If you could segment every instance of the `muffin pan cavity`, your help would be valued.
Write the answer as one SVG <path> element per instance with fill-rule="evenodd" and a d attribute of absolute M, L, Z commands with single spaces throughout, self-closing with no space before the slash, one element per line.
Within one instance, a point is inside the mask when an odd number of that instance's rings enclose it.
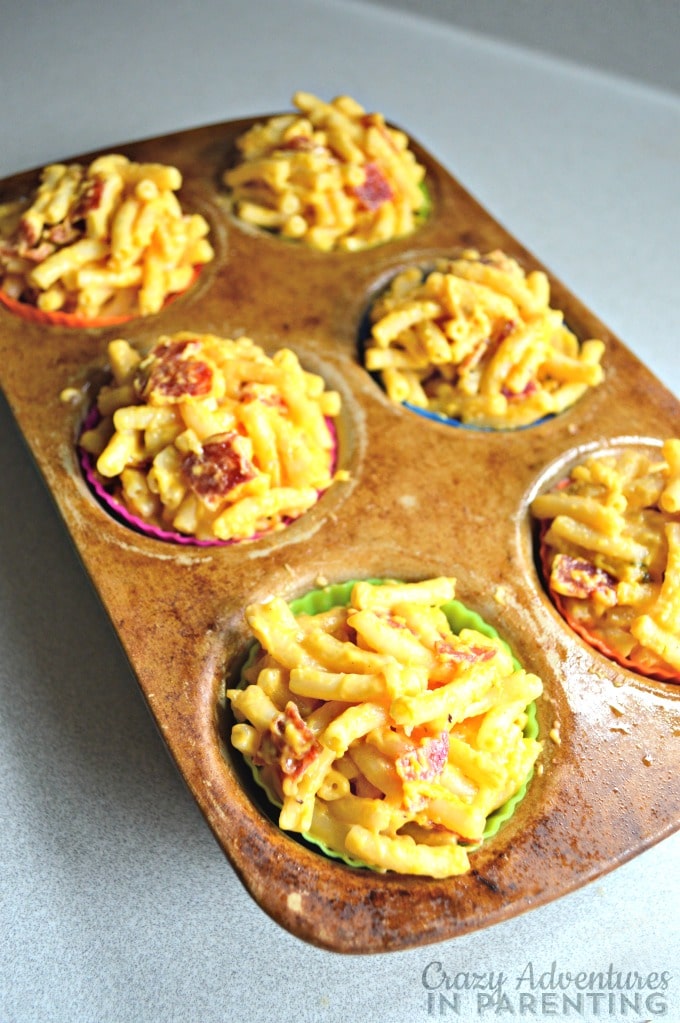
<path fill-rule="evenodd" d="M 515 430 L 529 428 L 574 406 L 591 389 L 602 383 L 603 340 L 579 337 L 565 321 L 562 311 L 551 304 L 550 283 L 545 271 L 525 268 L 519 261 L 498 248 L 486 253 L 470 247 L 402 267 L 373 294 L 359 327 L 359 351 L 363 364 L 389 396 L 389 400 L 429 419 L 472 430 Z"/>
<path fill-rule="evenodd" d="M 536 676 L 523 670 L 505 641 L 492 626 L 455 597 L 456 580 L 440 576 L 431 579 L 373 578 L 320 585 L 295 600 L 276 604 L 276 626 L 269 639 L 254 640 L 238 677 L 227 691 L 227 733 L 223 738 L 241 753 L 255 781 L 267 795 L 267 814 L 294 837 L 351 866 L 380 870 L 398 847 L 402 873 L 455 877 L 469 869 L 468 854 L 495 835 L 525 797 L 539 752 L 536 701 L 543 689 Z M 277 646 L 287 634 L 286 650 L 304 633 L 319 635 L 318 629 L 343 644 L 341 658 L 351 645 L 358 672 L 361 658 L 391 658 L 391 682 L 363 674 L 351 676 L 360 708 L 338 706 L 339 695 L 327 690 L 338 685 L 338 649 L 335 645 L 309 679 L 318 698 L 300 700 L 299 711 L 291 716 L 291 691 L 300 694 L 300 678 L 284 681 L 289 653 L 277 657 Z M 501 785 L 488 776 L 483 788 L 485 801 L 463 809 L 467 837 L 453 844 L 428 845 L 430 834 L 418 831 L 424 816 L 434 812 L 437 827 L 441 822 L 434 800 L 447 790 L 432 787 L 452 746 L 457 779 L 480 780 L 468 758 L 489 757 L 505 780 Z M 321 799 L 306 800 L 314 810 L 307 825 L 300 822 L 299 801 L 286 786 L 299 784 L 292 763 L 301 755 L 305 764 L 323 754 L 323 748 L 305 728 L 305 724 L 316 730 L 319 713 L 338 737 L 356 711 L 380 717 L 368 736 L 359 733 L 331 766 L 324 783 L 341 804 L 320 790 Z M 494 741 L 478 743 L 478 720 L 468 720 L 464 708 L 445 717 L 442 708 L 442 686 L 456 677 L 462 666 L 467 676 L 475 675 L 478 695 L 497 714 L 502 706 L 521 727 L 499 729 L 489 719 Z M 406 693 L 412 692 L 413 670 L 397 647 L 400 642 L 414 643 L 413 634 L 398 625 L 408 620 L 437 627 L 439 648 L 415 641 L 420 655 L 434 658 L 439 681 L 428 693 L 429 707 L 418 707 Z M 365 853 L 345 846 L 348 813 L 358 813 L 355 823 L 376 829 L 387 846 L 381 851 L 364 847 Z M 524 706 L 508 708 L 500 691 L 492 695 L 487 688 L 490 664 L 496 678 L 513 679 L 514 700 L 523 692 Z M 389 762 L 393 762 L 380 815 L 374 798 L 367 798 Z M 274 605 L 269 601 L 250 606 L 250 622 L 265 621 Z M 425 735 L 418 738 L 400 714 L 418 713 Z M 391 600 L 399 603 L 388 619 L 387 645 L 373 630 L 380 629 Z M 260 726 L 263 702 L 277 715 L 274 728 Z M 356 646 L 345 629 L 345 613 L 351 628 L 369 627 Z M 401 838 L 388 834 L 388 823 L 401 831 L 410 815 L 410 837 Z M 397 673 L 409 681 L 394 704 Z M 423 588 L 438 609 L 436 613 L 419 600 Z M 293 727 L 303 745 L 290 745 L 287 730 Z M 456 816 L 462 809 L 452 796 L 450 807 Z M 276 665 L 277 683 L 272 689 L 271 664 Z M 262 740 L 254 754 L 252 740 L 260 734 Z M 286 631 L 295 620 L 295 637 Z M 304 773 L 299 780 L 301 795 L 305 786 Z M 371 774 L 382 755 L 382 768 Z"/>
<path fill-rule="evenodd" d="M 13 177 L 0 196 L 0 238 L 3 248 L 0 269 L 0 305 L 24 320 L 42 325 L 79 329 L 107 328 L 155 317 L 170 303 L 196 293 L 216 255 L 224 256 L 225 233 L 211 206 L 185 186 L 177 166 L 137 162 L 122 152 L 88 155 Z"/>
<path fill-rule="evenodd" d="M 153 318 L 93 329 L 26 323 L 0 305 L 0 383 L 30 450 L 122 643 L 152 714 L 183 777 L 230 862 L 262 909 L 299 938 L 339 952 L 360 953 L 394 950 L 455 937 L 526 911 L 578 888 L 667 836 L 680 826 L 680 778 L 676 769 L 680 726 L 680 687 L 641 679 L 590 648 L 567 627 L 547 597 L 535 564 L 529 506 L 532 496 L 550 485 L 582 453 L 651 438 L 655 444 L 680 434 L 680 403 L 616 336 L 471 196 L 430 154 L 413 142 L 433 202 L 429 217 L 412 235 L 357 252 L 315 252 L 242 226 L 229 211 L 221 178 L 236 139 L 256 118 L 247 118 L 108 148 L 139 161 L 170 163 L 182 171 L 187 197 L 208 215 L 216 254 L 190 292 L 169 303 Z M 324 584 L 376 577 L 416 580 L 441 576 L 457 578 L 456 596 L 506 639 L 520 663 L 544 681 L 536 715 L 543 749 L 526 795 L 509 819 L 471 857 L 471 872 L 443 880 L 369 871 L 330 858 L 279 831 L 228 739 L 225 691 L 237 678 L 251 641 L 244 607 L 275 595 L 290 601 Z M 220 548 L 170 544 L 139 534 L 113 519 L 90 492 L 79 469 L 76 444 L 79 428 L 107 367 L 107 342 L 122 336 L 143 351 L 154 337 L 181 331 L 250 338 L 270 353 L 286 346 L 342 396 L 337 424 L 339 465 L 350 479 L 335 483 L 305 515 L 277 534 Z M 604 380 L 561 414 L 530 429 L 498 432 L 453 430 L 392 403 L 365 370 L 357 344 L 363 316 L 377 290 L 399 269 L 466 248 L 509 252 L 526 268 L 545 270 L 553 301 L 579 338 L 602 338 Z M 16 195 L 35 171 L 0 182 L 0 195 Z"/>
<path fill-rule="evenodd" d="M 654 643 L 641 651 L 630 634 L 631 623 L 641 615 L 654 617 L 655 596 L 666 574 L 667 548 L 663 526 L 677 521 L 677 514 L 664 510 L 660 499 L 664 479 L 668 479 L 670 468 L 664 454 L 663 442 L 656 438 L 627 436 L 581 446 L 566 452 L 543 472 L 527 497 L 528 520 L 524 534 L 525 555 L 533 557 L 539 587 L 569 629 L 592 649 L 630 673 L 633 681 L 655 685 L 670 696 L 678 696 L 679 669 L 653 655 Z M 553 516 L 569 516 L 568 504 L 554 508 L 549 517 L 532 502 L 559 494 L 573 478 L 573 469 L 589 473 L 588 466 L 609 465 L 614 475 L 592 478 L 588 486 L 589 499 L 605 514 L 623 515 L 614 533 L 610 518 L 609 533 L 586 509 L 571 520 L 575 535 L 567 544 L 558 540 L 552 554 L 563 550 L 567 555 L 558 586 L 551 585 L 552 555 L 546 539 Z M 606 597 L 615 590 L 618 580 L 630 592 L 622 594 L 623 609 L 614 604 L 615 619 L 607 618 Z M 637 541 L 642 559 L 637 567 L 623 545 Z M 585 610 L 589 591 L 603 593 L 605 602 Z M 582 610 L 570 605 L 569 596 L 580 598 Z M 632 479 L 629 488 L 624 475 L 616 476 L 616 465 Z M 607 542 L 607 535 L 613 539 L 597 555 L 598 541 Z M 579 540 L 580 529 L 590 532 L 587 538 Z M 635 649 L 630 655 L 626 644 Z"/>
<path fill-rule="evenodd" d="M 367 111 L 351 97 L 341 95 L 327 102 L 307 92 L 297 91 L 291 99 L 295 110 L 286 115 L 262 117 L 234 138 L 227 166 L 221 176 L 230 207 L 242 227 L 268 232 L 272 237 L 321 252 L 356 252 L 412 235 L 429 211 L 429 197 L 425 181 L 426 169 L 414 153 L 407 135 L 385 121 L 383 114 Z"/>
<path fill-rule="evenodd" d="M 341 391 L 348 392 L 343 380 L 311 354 L 305 364 L 290 347 L 269 354 L 249 338 L 228 339 L 186 331 L 157 337 L 148 348 L 139 349 L 121 337 L 108 347 L 112 368 L 94 394 L 76 438 L 79 463 L 88 488 L 107 512 L 131 529 L 164 542 L 210 547 L 252 542 L 281 532 L 308 514 L 330 493 L 333 501 L 323 503 L 327 514 L 342 496 L 337 493 L 351 484 L 358 430 L 356 408 L 344 409 Z M 69 388 L 62 395 L 79 406 L 93 387 Z M 222 513 L 241 516 L 241 523 L 252 522 L 249 529 L 235 519 L 227 530 L 217 527 Z M 310 416 L 315 428 L 299 430 L 300 417 Z M 297 507 L 291 489 L 304 492 L 304 505 Z M 293 419 L 282 408 L 292 400 L 296 405 Z M 329 387 L 327 374 L 337 379 L 338 389 Z M 260 509 L 255 515 L 248 509 L 254 500 Z M 167 401 L 162 389 L 174 392 Z M 196 388 L 195 396 L 182 389 Z"/>

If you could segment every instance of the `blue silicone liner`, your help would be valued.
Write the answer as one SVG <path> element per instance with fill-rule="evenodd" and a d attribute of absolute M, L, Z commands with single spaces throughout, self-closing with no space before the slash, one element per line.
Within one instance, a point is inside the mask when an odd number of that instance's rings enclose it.
<path fill-rule="evenodd" d="M 502 427 L 480 426 L 463 422 L 439 412 L 417 406 L 408 402 L 403 402 L 402 406 L 410 411 L 424 418 L 452 427 L 473 432 L 488 433 L 512 433 L 534 428 L 555 418 L 553 414 L 541 418 L 518 427 Z"/>

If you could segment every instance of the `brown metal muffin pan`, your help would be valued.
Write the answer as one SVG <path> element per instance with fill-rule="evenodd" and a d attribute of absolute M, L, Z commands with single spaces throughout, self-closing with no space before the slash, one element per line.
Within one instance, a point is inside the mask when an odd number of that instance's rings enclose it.
<path fill-rule="evenodd" d="M 260 907 L 294 935 L 340 953 L 372 953 L 435 942 L 488 926 L 562 896 L 619 865 L 675 831 L 680 823 L 680 686 L 645 679 L 613 664 L 574 635 L 552 607 L 536 570 L 529 501 L 585 451 L 680 435 L 680 402 L 549 270 L 553 301 L 579 336 L 605 340 L 605 381 L 562 415 L 522 431 L 492 433 L 453 428 L 392 405 L 361 364 L 358 346 L 360 324 L 373 294 L 399 269 L 468 247 L 506 249 L 528 269 L 544 267 L 415 141 L 412 146 L 425 166 L 433 204 L 432 216 L 412 236 L 359 253 L 318 253 L 245 227 L 231 217 L 220 180 L 237 138 L 254 117 L 110 148 L 136 159 L 176 164 L 185 178 L 180 199 L 208 217 L 217 254 L 193 288 L 156 315 L 115 328 L 79 329 L 29 323 L 0 306 L 0 382 L 21 430 L 106 609 L 176 764 L 235 870 Z M 545 748 L 526 797 L 500 832 L 473 855 L 468 875 L 441 881 L 350 868 L 278 831 L 229 741 L 229 711 L 223 702 L 225 684 L 232 684 L 249 646 L 244 605 L 276 593 L 292 600 L 320 584 L 370 576 L 422 579 L 441 574 L 458 578 L 458 598 L 483 616 L 510 643 L 521 662 L 545 681 L 537 715 Z M 115 520 L 98 504 L 81 477 L 74 442 L 98 381 L 106 374 L 106 342 L 121 335 L 142 346 L 173 330 L 209 331 L 225 336 L 249 335 L 270 353 L 286 345 L 343 396 L 339 427 L 339 462 L 352 480 L 334 485 L 310 512 L 282 532 L 251 543 L 209 548 L 173 545 L 138 534 Z M 0 181 L 0 202 L 35 187 L 37 169 Z M 66 387 L 82 392 L 82 401 L 60 400 Z"/>

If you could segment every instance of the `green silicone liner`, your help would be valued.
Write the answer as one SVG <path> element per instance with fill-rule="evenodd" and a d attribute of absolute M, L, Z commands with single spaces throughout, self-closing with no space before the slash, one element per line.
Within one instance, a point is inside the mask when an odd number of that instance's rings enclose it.
<path fill-rule="evenodd" d="M 294 614 L 316 614 L 349 604 L 352 590 L 357 580 L 350 580 L 343 583 L 333 584 L 314 590 L 299 598 L 290 601 L 289 605 Z M 463 629 L 473 629 L 491 638 L 500 640 L 512 654 L 510 648 L 491 625 L 459 601 L 455 600 L 441 606 L 454 633 L 458 634 Z M 513 814 L 526 793 L 533 774 L 532 770 L 517 793 L 488 817 L 481 842 L 465 846 L 472 852 L 497 833 L 500 828 Z M 339 860 L 353 867 L 379 871 L 378 868 L 332 849 L 310 833 L 303 833 L 300 837 L 323 852 L 328 857 Z M 281 807 L 280 800 L 262 778 L 259 770 L 248 758 L 244 757 L 255 782 L 265 793 L 270 803 L 277 808 Z M 536 739 L 539 733 L 536 711 L 536 705 L 533 701 L 526 709 L 527 721 L 524 731 L 525 737 Z M 244 686 L 243 673 L 253 662 L 260 652 L 260 643 L 254 643 L 243 666 L 239 686 Z M 373 585 L 380 585 L 393 580 L 369 579 L 365 581 Z M 516 658 L 512 655 L 515 669 L 522 668 Z"/>
<path fill-rule="evenodd" d="M 422 207 L 414 215 L 414 222 L 413 229 L 405 235 L 396 236 L 367 245 L 365 249 L 358 251 L 369 251 L 376 248 L 382 247 L 409 237 L 422 227 L 431 217 L 434 205 L 427 183 L 424 181 L 417 185 L 424 199 Z M 266 235 L 291 246 L 305 247 L 305 243 L 299 239 L 285 237 L 276 228 L 258 227 L 259 231 Z M 336 254 L 348 255 L 343 249 L 333 249 L 328 253 L 320 253 L 325 256 Z M 236 214 L 234 218 L 241 223 L 245 223 Z"/>

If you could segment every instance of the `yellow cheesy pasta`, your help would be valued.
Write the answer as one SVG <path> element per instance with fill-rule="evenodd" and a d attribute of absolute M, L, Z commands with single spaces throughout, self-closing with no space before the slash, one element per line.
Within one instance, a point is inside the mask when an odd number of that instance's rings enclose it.
<path fill-rule="evenodd" d="M 242 673 L 241 687 L 226 691 L 236 719 L 231 742 L 255 767 L 264 786 L 280 807 L 279 827 L 302 834 L 333 855 L 378 870 L 441 877 L 460 875 L 469 869 L 469 850 L 484 839 L 490 818 L 522 795 L 541 749 L 535 727 L 527 727 L 533 703 L 543 691 L 540 678 L 523 670 L 494 631 L 455 600 L 455 578 L 442 577 L 413 583 L 361 581 L 328 587 L 290 606 L 280 596 L 248 607 L 245 614 L 257 643 Z"/>
<path fill-rule="evenodd" d="M 627 667 L 653 677 L 680 682 L 680 439 L 667 439 L 659 450 L 630 447 L 614 453 L 593 456 L 573 468 L 569 476 L 550 492 L 537 496 L 532 503 L 532 514 L 542 523 L 541 558 L 549 590 L 563 616 L 585 639 Z"/>
<path fill-rule="evenodd" d="M 183 332 L 160 338 L 145 357 L 122 338 L 109 343 L 112 382 L 99 392 L 97 405 L 100 421 L 84 431 L 79 441 L 83 451 L 95 459 L 96 477 L 139 521 L 202 540 L 239 541 L 280 528 L 307 511 L 336 479 L 346 479 L 345 471 L 335 472 L 336 444 L 331 422 L 340 412 L 340 394 L 326 389 L 322 377 L 304 370 L 294 352 L 283 348 L 270 357 L 248 337 L 233 339 Z"/>
<path fill-rule="evenodd" d="M 209 226 L 203 215 L 184 213 L 176 193 L 182 185 L 182 175 L 176 167 L 153 163 L 135 163 L 119 153 L 97 157 L 87 167 L 79 164 L 53 164 L 43 169 L 36 192 L 30 199 L 0 206 L 0 287 L 5 298 L 50 314 L 70 314 L 89 320 L 156 314 L 169 296 L 185 290 L 192 282 L 198 267 L 211 261 L 215 253 L 208 238 Z"/>
<path fill-rule="evenodd" d="M 390 400 L 473 426 L 500 429 L 519 428 L 565 409 L 604 379 L 601 361 L 605 344 L 596 338 L 580 342 L 564 322 L 562 311 L 551 308 L 548 277 L 542 270 L 525 273 L 517 261 L 498 249 L 484 255 L 470 248 L 453 260 L 439 260 L 430 273 L 413 266 L 399 273 L 370 309 L 370 334 L 364 345 L 364 361 L 367 369 L 378 374 Z"/>
<path fill-rule="evenodd" d="M 419 164 L 404 133 L 387 125 L 382 114 L 368 113 L 352 98 L 340 95 L 329 103 L 301 90 L 293 96 L 294 113 L 276 116 L 251 127 L 237 142 L 241 160 L 223 175 L 230 192 L 234 211 L 241 220 L 319 250 L 357 250 L 412 233 L 425 209 L 424 167 Z"/>

